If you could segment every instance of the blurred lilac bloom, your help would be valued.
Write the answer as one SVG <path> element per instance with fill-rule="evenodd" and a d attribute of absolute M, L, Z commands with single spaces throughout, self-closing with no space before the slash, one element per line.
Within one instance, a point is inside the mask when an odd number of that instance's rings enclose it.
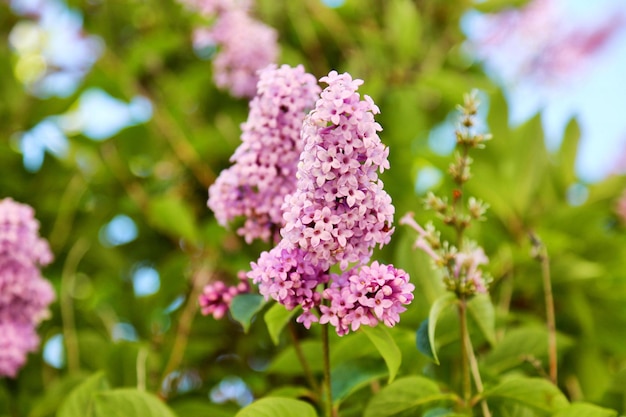
<path fill-rule="evenodd" d="M 39 223 L 34 217 L 34 210 L 30 206 L 16 202 L 10 198 L 0 199 L 0 376 L 15 377 L 20 368 L 25 364 L 27 354 L 36 350 L 39 344 L 39 339 L 35 331 L 36 326 L 49 315 L 48 306 L 56 298 L 51 284 L 41 276 L 40 267 L 49 264 L 52 260 L 52 254 L 47 242 L 39 236 Z"/>

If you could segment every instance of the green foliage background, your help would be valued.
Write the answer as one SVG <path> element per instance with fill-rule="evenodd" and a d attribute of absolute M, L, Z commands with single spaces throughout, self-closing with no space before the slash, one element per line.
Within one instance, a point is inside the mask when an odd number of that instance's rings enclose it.
<path fill-rule="evenodd" d="M 258 398 L 267 396 L 312 398 L 294 352 L 289 332 L 266 328 L 262 312 L 256 315 L 247 334 L 235 320 L 217 320 L 197 314 L 196 297 L 200 283 L 210 277 L 235 281 L 237 271 L 247 268 L 268 245 L 247 245 L 232 231 L 219 226 L 206 206 L 207 189 L 239 143 L 240 125 L 247 116 L 248 104 L 214 88 L 210 63 L 196 58 L 189 37 L 199 19 L 172 0 L 70 1 L 68 5 L 83 12 L 85 32 L 103 37 L 106 47 L 81 88 L 97 86 L 126 101 L 139 94 L 151 99 L 155 113 L 148 123 L 128 128 L 100 143 L 79 135 L 71 137 L 70 155 L 62 160 L 48 154 L 39 173 L 25 171 L 13 134 L 30 129 L 46 116 L 71 109 L 82 90 L 65 99 L 40 100 L 27 94 L 12 72 L 15 58 L 6 42 L 0 43 L 0 194 L 33 206 L 56 259 L 44 272 L 59 294 L 50 318 L 39 327 L 42 343 L 62 333 L 66 344 L 64 366 L 59 370 L 43 362 L 41 352 L 32 355 L 16 380 L 0 380 L 0 416 L 82 416 L 87 402 L 93 415 L 110 415 L 111 406 L 122 415 L 234 416 L 239 408 L 235 403 L 211 404 L 208 393 L 227 376 L 239 376 Z M 318 78 L 335 69 L 365 80 L 360 92 L 370 95 L 380 108 L 381 139 L 389 146 L 391 169 L 382 176 L 399 218 L 411 210 L 422 224 L 431 218 L 414 189 L 416 174 L 427 165 L 446 171 L 450 158 L 435 154 L 428 145 L 428 133 L 452 112 L 464 93 L 478 87 L 489 99 L 488 125 L 494 137 L 485 150 L 476 153 L 472 179 L 466 191 L 490 203 L 487 221 L 470 229 L 469 234 L 484 246 L 491 262 L 493 310 L 479 310 L 472 323 L 472 336 L 487 389 L 498 386 L 490 400 L 497 416 L 553 415 L 569 401 L 584 401 L 626 413 L 626 275 L 626 231 L 613 208 L 626 183 L 617 176 L 588 186 L 589 197 L 581 207 L 567 204 L 567 189 L 578 180 L 573 167 L 580 132 L 575 120 L 568 127 L 559 153 L 546 151 L 539 115 L 514 130 L 507 125 L 507 105 L 499 89 L 463 53 L 459 18 L 473 4 L 467 0 L 351 0 L 339 9 L 329 9 L 318 0 L 285 1 L 257 0 L 255 16 L 278 31 L 281 50 L 279 63 L 301 64 Z M 416 390 L 408 400 L 433 392 L 437 398 L 423 406 L 414 403 L 404 415 L 444 415 L 451 402 L 443 393 L 458 388 L 459 345 L 456 317 L 444 312 L 438 321 L 436 339 L 441 366 L 435 365 L 415 347 L 415 333 L 443 289 L 427 258 L 412 249 L 414 233 L 398 225 L 391 243 L 375 256 L 408 271 L 416 287 L 414 303 L 389 333 L 402 358 L 396 380 Z M 380 415 L 371 410 L 387 410 L 386 396 L 399 386 L 388 386 L 390 352 L 369 342 L 371 335 L 360 332 L 331 340 L 335 398 L 342 416 Z M 530 255 L 529 231 L 541 237 L 550 255 L 559 337 L 559 387 L 567 398 L 561 406 L 542 410 L 519 401 L 501 401 L 502 382 L 515 375 L 544 378 L 547 360 L 547 338 L 540 266 Z M 103 226 L 118 214 L 126 214 L 138 225 L 138 239 L 120 247 L 105 247 L 98 238 Z M 129 275 L 139 263 L 152 264 L 161 274 L 160 292 L 147 297 L 135 297 Z M 321 372 L 321 348 L 316 327 L 309 332 L 296 328 L 314 373 Z M 5 39 L 18 19 L 3 2 L 0 6 L 0 38 Z M 138 341 L 113 341 L 114 324 L 129 323 L 136 329 Z M 508 2 L 491 0 L 479 7 L 497 10 Z M 435 191 L 449 196 L 451 185 L 443 181 Z M 185 303 L 176 308 L 168 308 L 181 296 Z M 480 320 L 495 320 L 492 329 Z"/>

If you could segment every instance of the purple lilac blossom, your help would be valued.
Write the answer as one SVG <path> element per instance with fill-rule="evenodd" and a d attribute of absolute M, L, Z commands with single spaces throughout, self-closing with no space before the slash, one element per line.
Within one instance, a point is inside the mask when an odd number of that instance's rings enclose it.
<path fill-rule="evenodd" d="M 213 25 L 209 28 L 203 27 L 197 28 L 193 38 L 196 47 L 216 46 L 219 50 L 213 58 L 214 80 L 218 88 L 227 89 L 234 97 L 253 97 L 256 92 L 256 86 L 258 79 L 257 71 L 276 61 L 279 50 L 277 42 L 277 32 L 272 28 L 253 18 L 244 10 L 236 8 L 219 15 Z"/>
<path fill-rule="evenodd" d="M 34 210 L 29 206 L 18 203 L 9 198 L 0 200 L 0 376 L 14 377 L 25 362 L 27 353 L 35 350 L 39 342 L 34 328 L 39 322 L 48 316 L 48 305 L 56 298 L 51 284 L 42 278 L 38 268 L 52 262 L 52 254 L 46 241 L 38 236 L 39 224 L 34 217 Z"/>
<path fill-rule="evenodd" d="M 14 378 L 19 370 L 26 362 L 27 354 L 36 350 L 39 343 L 39 339 L 32 325 L 17 322 L 0 320 L 0 377 L 6 376 Z"/>
<path fill-rule="evenodd" d="M 38 268 L 31 264 L 26 264 L 0 254 L 0 321 L 14 321 L 36 325 L 48 316 L 47 306 L 55 299 L 54 290 L 49 282 L 43 279 Z"/>
<path fill-rule="evenodd" d="M 215 281 L 205 286 L 202 293 L 199 297 L 199 302 L 202 315 L 211 315 L 218 320 L 224 317 L 229 308 L 233 298 L 240 294 L 249 293 L 250 287 L 246 276 L 243 272 L 239 274 L 240 283 L 235 286 L 229 286 L 222 281 Z"/>
<path fill-rule="evenodd" d="M 301 65 L 294 68 L 284 65 L 280 67 L 272 64 L 259 72 L 259 79 L 256 97 L 251 101 L 248 120 L 242 125 L 242 142 L 230 159 L 235 164 L 222 172 L 216 181 L 209 189 L 208 205 L 214 213 L 219 223 L 223 225 L 242 215 L 245 219 L 245 223 L 238 231 L 248 243 L 257 238 L 267 241 L 278 236 L 278 231 L 284 224 L 282 206 L 285 196 L 296 190 L 296 171 L 299 157 L 303 147 L 300 137 L 300 130 L 307 111 L 313 107 L 320 90 L 314 76 L 305 72 Z"/>
<path fill-rule="evenodd" d="M 297 191 L 286 198 L 284 206 L 286 225 L 281 231 L 282 236 L 291 246 L 301 248 L 306 254 L 304 259 L 322 270 L 326 270 L 332 265 L 339 263 L 341 269 L 346 271 L 351 263 L 363 264 L 368 262 L 376 245 L 381 246 L 389 242 L 391 236 L 394 210 L 390 196 L 384 191 L 382 181 L 378 179 L 378 173 L 389 168 L 388 149 L 381 142 L 377 132 L 383 129 L 373 118 L 380 111 L 368 95 L 362 100 L 356 90 L 363 80 L 353 79 L 346 73 L 339 75 L 335 70 L 319 80 L 328 84 L 317 103 L 316 108 L 306 117 L 302 130 L 304 149 L 299 162 Z"/>
<path fill-rule="evenodd" d="M 27 264 L 40 265 L 44 265 L 49 264 L 52 260 L 52 256 L 47 242 L 38 236 L 39 224 L 34 218 L 34 210 L 30 206 L 18 203 L 9 198 L 0 200 L 0 256 L 5 257 L 12 258 Z"/>
<path fill-rule="evenodd" d="M 273 298 L 290 310 L 301 305 L 304 311 L 296 320 L 309 328 L 313 322 L 329 323 L 335 327 L 338 334 L 343 335 L 364 325 L 374 326 L 380 321 L 390 327 L 399 321 L 399 315 L 412 300 L 413 285 L 408 282 L 409 277 L 404 271 L 374 262 L 371 267 L 363 265 L 369 262 L 374 246 L 387 244 L 394 230 L 392 226 L 394 210 L 390 197 L 384 190 L 377 173 L 389 168 L 388 150 L 381 142 L 377 132 L 383 129 L 374 120 L 374 115 L 380 111 L 367 95 L 362 100 L 356 91 L 362 80 L 354 80 L 346 73 L 340 75 L 332 70 L 328 76 L 319 80 L 328 84 L 313 110 L 305 119 L 302 129 L 304 144 L 297 170 L 297 190 L 286 198 L 283 207 L 286 224 L 281 230 L 282 239 L 275 248 L 262 254 L 248 275 L 267 299 Z M 340 275 L 328 273 L 330 267 L 337 264 L 344 272 L 351 264 L 355 267 Z M 319 289 L 322 284 L 328 287 L 320 294 Z"/>
<path fill-rule="evenodd" d="M 353 269 L 340 275 L 333 275 L 331 284 L 323 293 L 323 298 L 331 301 L 329 305 L 320 305 L 321 316 L 319 322 L 323 324 L 328 322 L 335 327 L 337 334 L 341 336 L 347 334 L 350 330 L 355 331 L 362 325 L 374 327 L 381 320 L 387 327 L 393 327 L 399 320 L 399 314 L 405 311 L 406 307 L 413 299 L 414 284 L 409 283 L 409 277 L 407 273 L 390 265 L 380 264 L 375 260 L 371 265 Z"/>
<path fill-rule="evenodd" d="M 263 252 L 257 262 L 251 264 L 252 269 L 248 276 L 254 283 L 259 285 L 259 292 L 267 299 L 272 298 L 282 304 L 289 310 L 301 305 L 305 313 L 320 305 L 322 296 L 317 290 L 318 286 L 328 282 L 329 274 L 306 261 L 306 252 L 298 248 L 285 248 L 284 241 L 268 252 Z"/>

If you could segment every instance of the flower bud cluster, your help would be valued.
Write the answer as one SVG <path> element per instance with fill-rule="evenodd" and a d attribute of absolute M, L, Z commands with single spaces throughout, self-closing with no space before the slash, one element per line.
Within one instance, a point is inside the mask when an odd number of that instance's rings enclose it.
<path fill-rule="evenodd" d="M 215 281 L 205 286 L 202 293 L 199 297 L 199 303 L 202 315 L 212 315 L 216 319 L 221 319 L 227 312 L 234 297 L 240 294 L 250 293 L 250 286 L 244 271 L 238 275 L 240 282 L 234 286 L 230 286 L 222 281 Z"/>
<path fill-rule="evenodd" d="M 471 241 L 466 241 L 461 250 L 445 241 L 441 243 L 439 234 L 432 225 L 428 224 L 426 228 L 422 228 L 415 220 L 412 213 L 408 213 L 400 220 L 400 224 L 407 225 L 415 230 L 418 234 L 414 247 L 420 249 L 431 258 L 436 268 L 442 270 L 444 284 L 447 290 L 458 294 L 469 295 L 480 293 L 486 293 L 490 279 L 479 267 L 485 265 L 489 262 L 482 248 Z"/>
<path fill-rule="evenodd" d="M 18 203 L 9 198 L 0 200 L 0 376 L 14 377 L 26 361 L 26 354 L 35 350 L 40 342 L 35 330 L 39 322 L 48 316 L 48 305 L 55 299 L 53 287 L 41 276 L 39 267 L 51 263 L 52 254 L 46 241 L 38 236 L 39 224 L 34 217 L 34 211 L 30 206 Z"/>
<path fill-rule="evenodd" d="M 181 0 L 184 4 L 206 17 L 213 19 L 213 24 L 209 27 L 200 27 L 193 32 L 194 44 L 197 48 L 216 47 L 218 51 L 213 58 L 214 80 L 218 88 L 227 89 L 234 97 L 251 97 L 255 96 L 258 77 L 257 72 L 271 63 L 275 62 L 279 52 L 277 40 L 277 32 L 272 28 L 253 18 L 249 13 L 252 0 Z"/>
<path fill-rule="evenodd" d="M 231 158 L 234 165 L 223 171 L 209 190 L 208 206 L 212 209 L 219 223 L 223 225 L 242 215 L 245 219 L 245 223 L 238 231 L 248 243 L 257 238 L 267 241 L 278 236 L 277 232 L 284 225 L 282 205 L 286 195 L 296 191 L 296 171 L 299 157 L 303 147 L 300 132 L 305 115 L 314 105 L 320 91 L 314 76 L 305 72 L 301 65 L 294 68 L 284 65 L 279 68 L 272 64 L 259 72 L 260 77 L 257 87 L 257 95 L 250 103 L 249 119 L 242 125 L 242 142 Z"/>
<path fill-rule="evenodd" d="M 425 207 L 434 211 L 444 224 L 455 229 L 457 235 L 456 246 L 446 241 L 441 241 L 439 233 L 430 222 L 424 229 L 415 220 L 412 213 L 408 213 L 400 220 L 400 224 L 407 225 L 419 233 L 414 246 L 423 251 L 432 259 L 436 268 L 442 271 L 444 284 L 448 290 L 464 297 L 486 292 L 490 279 L 479 268 L 489 262 L 482 248 L 475 243 L 463 237 L 464 230 L 470 226 L 472 221 L 482 221 L 488 208 L 487 204 L 473 197 L 467 198 L 467 207 L 464 207 L 463 185 L 471 178 L 470 166 L 473 161 L 468 154 L 471 148 L 484 148 L 484 142 L 492 137 L 488 134 L 479 134 L 475 132 L 479 102 L 474 93 L 464 96 L 464 105 L 460 107 L 459 125 L 456 132 L 457 146 L 461 150 L 456 153 L 454 162 L 450 165 L 449 172 L 457 187 L 452 191 L 452 201 L 429 192 L 424 201 Z"/>

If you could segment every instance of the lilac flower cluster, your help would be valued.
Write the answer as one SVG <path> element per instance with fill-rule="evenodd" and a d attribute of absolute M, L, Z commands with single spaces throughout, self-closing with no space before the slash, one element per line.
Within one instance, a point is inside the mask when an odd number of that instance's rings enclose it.
<path fill-rule="evenodd" d="M 339 335 L 346 335 L 350 330 L 355 331 L 362 325 L 374 326 L 381 320 L 387 327 L 393 327 L 399 320 L 399 314 L 407 309 L 403 306 L 410 303 L 413 299 L 414 284 L 409 283 L 409 277 L 407 273 L 390 265 L 384 265 L 374 261 L 371 266 L 363 266 L 359 269 L 354 269 L 338 276 L 334 274 L 332 283 L 323 293 L 323 298 L 331 301 L 329 305 L 320 305 L 321 316 L 319 322 L 332 324 Z"/>
<path fill-rule="evenodd" d="M 306 313 L 318 306 L 322 298 L 320 293 L 316 291 L 319 285 L 327 283 L 330 277 L 325 271 L 314 266 L 305 260 L 307 253 L 299 248 L 285 248 L 282 242 L 269 252 L 263 252 L 257 262 L 252 264 L 252 269 L 247 276 L 259 285 L 259 292 L 268 299 L 272 298 L 284 305 L 289 311 L 301 304 Z"/>
<path fill-rule="evenodd" d="M 361 100 L 357 89 L 363 80 L 354 80 L 346 73 L 339 75 L 335 70 L 320 80 L 329 84 L 316 104 L 315 110 L 306 118 L 302 130 L 304 149 L 298 167 L 298 178 L 297 191 L 287 198 L 284 205 L 286 224 L 281 232 L 284 239 L 292 245 L 305 251 L 307 261 L 323 270 L 338 262 L 342 270 L 346 270 L 350 263 L 364 264 L 370 260 L 374 246 L 387 244 L 393 231 L 392 227 L 394 210 L 390 197 L 384 190 L 377 173 L 389 168 L 388 149 L 381 142 L 377 132 L 383 129 L 373 118 L 380 110 L 367 95 Z"/>
<path fill-rule="evenodd" d="M 257 72 L 271 63 L 275 62 L 278 54 L 277 34 L 275 30 L 250 16 L 249 11 L 251 0 L 181 0 L 194 10 L 207 17 L 214 18 L 213 26 L 196 28 L 193 36 L 195 47 L 201 49 L 207 47 L 217 47 L 219 52 L 213 57 L 214 79 L 219 88 L 228 89 L 234 97 L 251 97 L 255 96 L 258 77 Z"/>
<path fill-rule="evenodd" d="M 297 190 L 286 198 L 283 207 L 286 224 L 281 230 L 282 239 L 275 248 L 262 254 L 248 275 L 266 298 L 273 298 L 291 310 L 300 304 L 304 312 L 296 319 L 308 328 L 314 322 L 330 323 L 341 336 L 363 324 L 374 326 L 380 321 L 391 327 L 398 321 L 398 315 L 413 298 L 412 293 L 414 286 L 408 282 L 408 275 L 403 271 L 376 262 L 370 267 L 364 266 L 370 259 L 375 246 L 387 244 L 394 229 L 392 227 L 394 208 L 377 174 L 388 168 L 388 150 L 381 142 L 377 132 L 383 130 L 373 117 L 379 110 L 367 95 L 362 101 L 357 90 L 362 81 L 353 79 L 349 74 L 332 71 L 320 80 L 328 84 L 313 110 L 305 119 L 302 129 L 304 144 L 297 171 Z M 328 273 L 330 267 L 337 264 L 345 272 L 352 264 L 354 268 L 340 275 Z M 330 285 L 321 295 L 318 289 L 322 284 Z M 322 315 L 319 319 L 316 313 L 318 309 Z"/>
<path fill-rule="evenodd" d="M 305 115 L 314 105 L 320 91 L 314 76 L 305 72 L 301 65 L 294 68 L 284 65 L 280 67 L 272 64 L 259 72 L 259 79 L 256 97 L 251 101 L 248 120 L 242 125 L 242 142 L 231 158 L 234 165 L 222 172 L 216 181 L 209 189 L 208 205 L 215 214 L 220 224 L 224 225 L 242 215 L 245 219 L 245 224 L 237 231 L 249 243 L 256 238 L 267 241 L 278 236 L 278 231 L 284 224 L 282 206 L 285 196 L 296 190 L 296 171 L 299 157 L 303 147 L 300 137 L 300 132 Z"/>
<path fill-rule="evenodd" d="M 215 281 L 205 286 L 202 293 L 199 297 L 199 302 L 202 315 L 213 315 L 214 318 L 219 320 L 226 314 L 234 297 L 240 294 L 249 293 L 250 287 L 246 276 L 243 272 L 238 276 L 241 281 L 237 286 L 229 286 L 222 281 Z"/>
<path fill-rule="evenodd" d="M 38 267 L 48 264 L 52 261 L 52 255 L 46 241 L 38 236 L 39 223 L 34 217 L 34 210 L 29 206 L 18 203 L 9 198 L 0 200 L 0 376 L 14 377 L 25 362 L 27 353 L 35 350 L 39 342 L 35 329 L 36 325 L 47 316 L 49 304 L 54 300 L 55 294 L 49 282 L 42 278 Z"/>

